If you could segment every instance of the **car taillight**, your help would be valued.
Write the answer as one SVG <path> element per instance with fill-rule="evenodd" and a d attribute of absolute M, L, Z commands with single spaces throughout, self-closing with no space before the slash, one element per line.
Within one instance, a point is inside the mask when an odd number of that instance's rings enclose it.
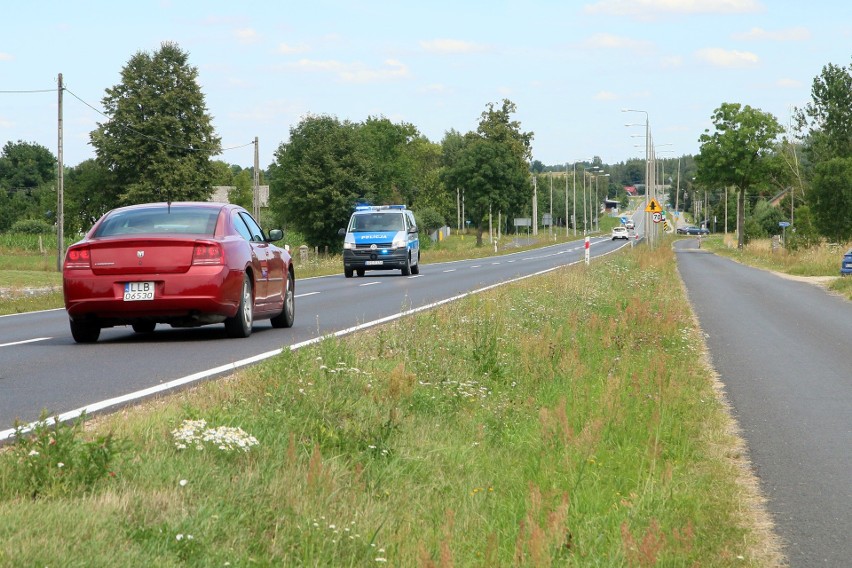
<path fill-rule="evenodd" d="M 67 251 L 65 262 L 65 268 L 70 270 L 77 269 L 91 269 L 91 257 L 89 247 L 82 247 L 80 248 L 74 248 Z"/>
<path fill-rule="evenodd" d="M 224 257 L 222 249 L 220 245 L 215 243 L 196 243 L 194 247 L 192 263 L 194 265 L 224 265 Z"/>

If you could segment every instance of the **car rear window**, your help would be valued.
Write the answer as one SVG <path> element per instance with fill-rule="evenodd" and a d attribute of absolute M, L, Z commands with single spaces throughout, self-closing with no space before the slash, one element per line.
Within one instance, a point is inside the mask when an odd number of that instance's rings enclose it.
<path fill-rule="evenodd" d="M 219 209 L 200 209 L 174 206 L 170 208 L 143 209 L 119 211 L 112 214 L 100 224 L 94 236 L 100 237 L 141 234 L 195 234 L 214 235 Z"/>

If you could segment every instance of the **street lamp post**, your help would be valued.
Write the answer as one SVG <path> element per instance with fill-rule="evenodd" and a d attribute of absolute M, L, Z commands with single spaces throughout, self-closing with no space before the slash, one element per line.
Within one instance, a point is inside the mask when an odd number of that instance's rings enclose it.
<path fill-rule="evenodd" d="M 646 163 L 645 172 L 646 200 L 648 197 L 650 188 L 649 187 L 650 178 L 649 171 L 650 136 L 649 115 L 647 111 L 635 109 L 622 109 L 622 112 L 636 112 L 645 114 L 646 119 L 645 126 L 645 159 Z M 646 212 L 645 217 L 645 228 L 646 234 L 649 238 L 649 243 L 652 248 L 655 244 L 654 231 L 653 227 L 650 227 L 651 223 L 650 214 Z"/>
<path fill-rule="evenodd" d="M 577 225 L 576 208 L 576 166 L 577 160 L 575 160 L 572 167 L 573 171 L 573 177 L 572 175 L 573 183 L 573 199 L 572 204 L 573 208 L 572 219 L 572 224 L 574 236 L 577 236 L 576 223 Z M 567 215 L 567 178 L 566 180 L 566 217 Z"/>
<path fill-rule="evenodd" d="M 596 222 L 596 230 L 600 232 L 599 217 L 601 209 L 601 203 L 599 199 L 598 182 L 598 177 L 608 177 L 611 175 L 608 173 L 595 174 L 595 188 L 596 214 L 595 218 Z"/>

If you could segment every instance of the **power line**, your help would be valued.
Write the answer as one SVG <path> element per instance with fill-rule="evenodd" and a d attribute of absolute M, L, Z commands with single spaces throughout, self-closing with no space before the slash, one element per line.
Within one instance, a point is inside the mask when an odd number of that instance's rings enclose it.
<path fill-rule="evenodd" d="M 194 148 L 183 145 L 175 144 L 146 134 L 126 125 L 115 123 L 111 117 L 83 99 L 65 86 L 61 89 L 68 93 L 84 105 L 112 122 L 118 127 L 122 128 L 144 138 L 170 147 L 194 152 L 203 150 L 198 148 Z M 0 90 L 0 94 L 23 94 L 46 93 L 56 93 L 56 88 L 51 89 L 6 90 Z M 223 148 L 220 148 L 219 153 L 223 153 L 229 151 L 244 148 L 255 144 L 254 140 L 247 143 Z"/>
<path fill-rule="evenodd" d="M 80 102 L 91 109 L 104 117 L 108 120 L 115 123 L 117 126 L 145 138 L 173 148 L 183 149 L 189 151 L 202 151 L 201 149 L 189 147 L 172 143 L 143 133 L 129 126 L 117 123 L 108 115 L 84 100 L 66 87 L 63 90 L 67 92 Z M 248 143 L 236 146 L 220 149 L 220 153 L 226 151 L 247 147 L 254 144 L 254 140 Z"/>
<path fill-rule="evenodd" d="M 55 93 L 57 89 L 52 89 L 28 90 L 0 90 L 0 94 L 19 94 L 42 93 Z"/>

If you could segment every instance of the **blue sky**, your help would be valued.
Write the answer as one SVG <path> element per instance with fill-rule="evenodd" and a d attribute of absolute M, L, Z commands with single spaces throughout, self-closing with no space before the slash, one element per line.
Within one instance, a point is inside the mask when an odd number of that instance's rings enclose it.
<path fill-rule="evenodd" d="M 94 156 L 88 135 L 104 118 L 77 98 L 98 109 L 106 89 L 119 83 L 121 70 L 137 51 L 155 52 L 165 40 L 178 43 L 197 69 L 209 112 L 226 151 L 217 158 L 246 167 L 253 165 L 252 140 L 259 138 L 261 168 L 268 167 L 278 147 L 303 116 L 325 114 L 360 122 L 373 115 L 412 124 L 429 139 L 438 143 L 449 129 L 472 131 L 489 102 L 514 101 L 522 130 L 534 132 L 533 157 L 546 164 L 567 163 L 599 155 L 608 164 L 644 156 L 644 128 L 624 125 L 644 122 L 645 114 L 620 112 L 623 107 L 647 111 L 658 158 L 698 152 L 698 137 L 711 125 L 710 116 L 723 101 L 747 104 L 775 115 L 783 125 L 789 124 L 792 108 L 809 103 L 811 84 L 826 64 L 852 65 L 852 3 L 835 1 L 697 0 L 480 1 L 476 0 L 382 1 L 253 1 L 135 0 L 128 2 L 36 0 L 5 5 L 0 47 L 0 145 L 20 140 L 41 144 L 57 154 L 57 77 L 60 72 L 70 94 L 64 96 L 64 161 L 69 167 Z M 44 93 L 6 93 L 32 90 L 48 90 Z"/>

